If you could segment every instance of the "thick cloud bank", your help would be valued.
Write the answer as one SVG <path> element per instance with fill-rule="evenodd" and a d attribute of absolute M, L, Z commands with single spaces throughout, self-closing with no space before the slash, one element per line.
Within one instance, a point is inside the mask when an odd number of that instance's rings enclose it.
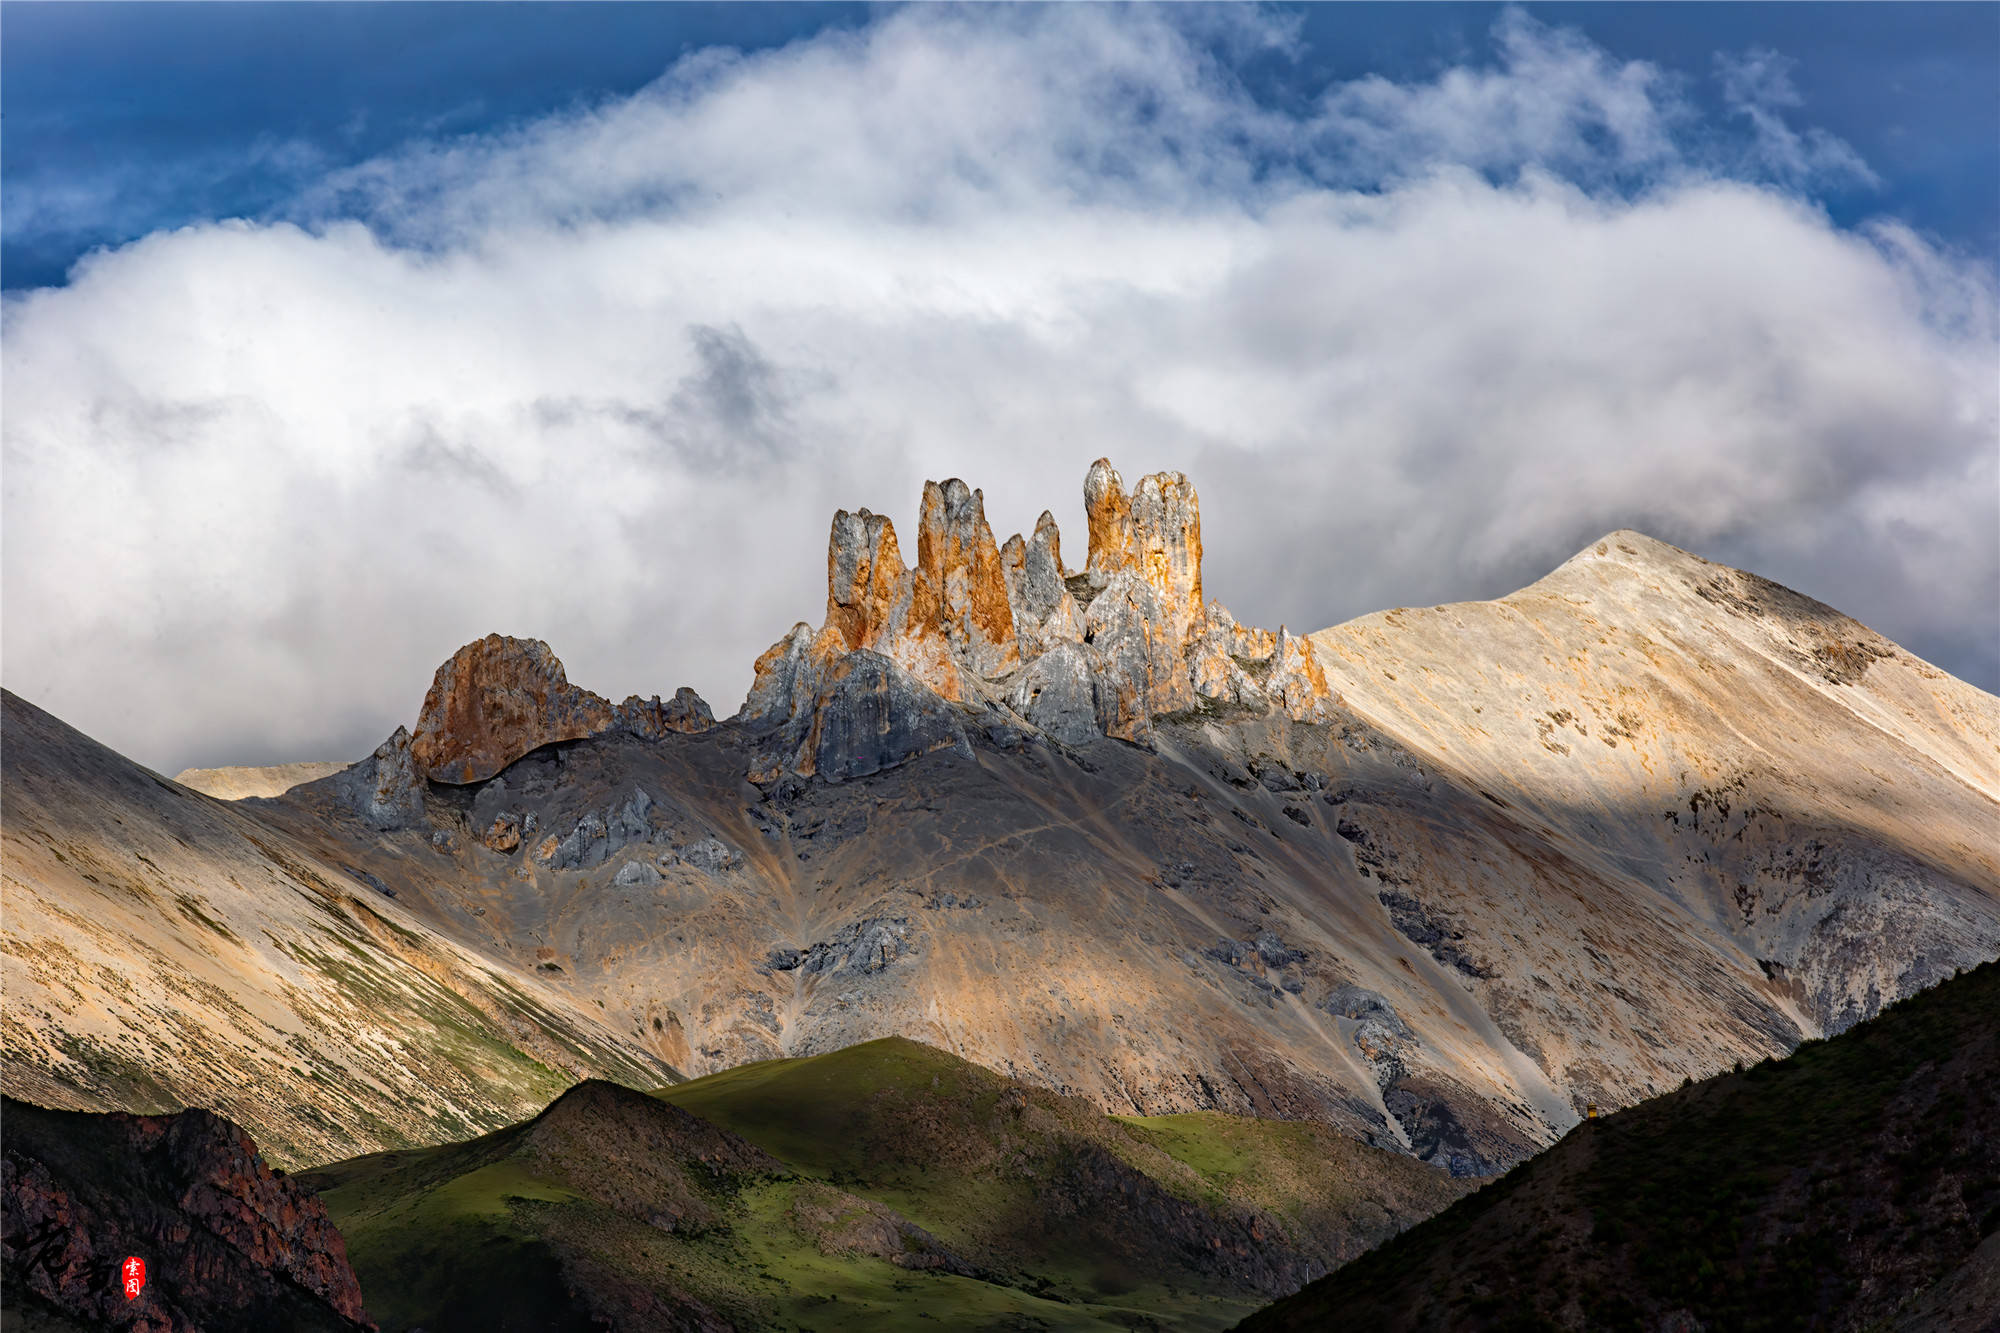
<path fill-rule="evenodd" d="M 1183 467 L 1202 490 L 1211 590 L 1245 618 L 1309 629 L 1388 605 L 1496 595 L 1533 578 L 1606 529 L 1627 525 L 1799 586 L 1990 690 L 2000 681 L 1995 285 L 1990 270 L 1895 226 L 1838 230 L 1813 203 L 1814 190 L 1871 179 L 1851 149 L 1809 129 L 1771 52 L 1719 57 L 1730 122 L 1701 124 L 1674 78 L 1513 14 L 1497 25 L 1491 58 L 1414 85 L 1367 78 L 1282 113 L 1253 101 L 1231 70 L 1290 37 L 1251 11 L 913 10 L 752 58 L 701 51 L 637 96 L 481 137 L 428 143 L 319 181 L 285 217 L 164 232 L 82 262 L 69 284 L 10 300 L 4 326 L 5 683 L 153 766 L 357 756 L 416 710 L 436 663 L 489 630 L 548 638 L 580 683 L 615 697 L 691 683 L 730 712 L 759 650 L 821 606 L 829 513 L 865 503 L 909 523 L 922 479 L 958 474 L 982 488 L 1002 538 L 1048 505 L 1080 544 L 1080 479 L 1100 453 L 1127 473 Z"/>

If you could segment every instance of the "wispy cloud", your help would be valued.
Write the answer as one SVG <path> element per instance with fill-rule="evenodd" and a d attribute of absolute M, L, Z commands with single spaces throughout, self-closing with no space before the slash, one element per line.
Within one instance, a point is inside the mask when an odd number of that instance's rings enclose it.
<path fill-rule="evenodd" d="M 1880 185 L 1876 174 L 1847 143 L 1819 128 L 1794 129 L 1785 118 L 1787 111 L 1804 105 L 1790 78 L 1795 61 L 1769 49 L 1755 49 L 1740 53 L 1717 52 L 1713 60 L 1726 104 L 1734 115 L 1748 122 L 1753 133 L 1745 154 L 1753 168 L 1780 181 L 1796 184 L 1845 184 Z"/>
<path fill-rule="evenodd" d="M 494 629 L 549 638 L 579 681 L 613 695 L 693 683 L 726 712 L 740 697 L 756 652 L 823 602 L 823 539 L 832 508 L 865 504 L 907 517 L 924 477 L 966 476 L 1005 535 L 1049 505 L 1080 540 L 1079 482 L 1090 459 L 1189 469 L 1203 493 L 1210 589 L 1249 619 L 1312 627 L 1389 604 L 1505 592 L 1608 528 L 1629 524 L 1800 585 L 1989 687 L 1999 682 L 1994 276 L 1903 228 L 1838 229 L 1811 200 L 1838 165 L 1770 73 L 1731 64 L 1733 120 L 1704 125 L 1673 78 L 1511 13 L 1486 57 L 1422 81 L 1340 84 L 1292 115 L 1253 100 L 1231 61 L 1294 40 L 1256 11 L 915 8 L 757 56 L 700 51 L 637 95 L 485 135 L 439 139 L 314 181 L 275 223 L 196 226 L 90 258 L 70 286 L 10 301 L 4 314 L 6 682 L 155 765 L 359 754 L 416 709 L 433 667 L 461 642 Z"/>

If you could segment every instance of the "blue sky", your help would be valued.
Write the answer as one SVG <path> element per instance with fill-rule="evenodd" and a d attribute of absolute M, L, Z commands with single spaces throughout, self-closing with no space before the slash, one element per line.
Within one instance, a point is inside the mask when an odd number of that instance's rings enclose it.
<path fill-rule="evenodd" d="M 764 645 L 822 608 L 826 519 L 863 504 L 908 523 L 925 477 L 965 476 L 1005 537 L 1048 507 L 1078 542 L 1083 471 L 1105 453 L 1127 474 L 1184 468 L 1202 491 L 1209 589 L 1245 621 L 1310 629 L 1381 608 L 1505 594 L 1613 528 L 1630 526 L 1825 599 L 1986 690 L 2000 687 L 2000 5 L 1352 5 L 1282 8 L 12 4 L 0 8 L 0 264 L 4 271 L 0 662 L 7 685 L 155 767 L 357 756 L 414 713 L 432 669 L 462 642 L 494 630 L 549 639 L 578 681 L 616 698 L 692 684 L 728 713 Z"/>
<path fill-rule="evenodd" d="M 280 210 L 306 177 L 390 151 L 406 140 L 477 132 L 640 89 L 686 52 L 718 44 L 750 51 L 869 22 L 868 5 L 500 4 L 218 4 L 136 3 L 10 3 L 0 8 L 0 187 L 6 191 L 4 286 L 57 285 L 82 251 L 190 222 Z M 1626 56 L 1642 57 L 1684 77 L 1697 105 L 1723 113 L 1715 53 L 1768 48 L 1788 57 L 1791 80 L 1814 123 L 1853 145 L 1881 182 L 1829 193 L 1823 202 L 1842 223 L 1887 213 L 1982 254 L 2000 254 L 2000 7 L 1995 4 L 1580 4 L 1524 7 Z M 1498 4 L 1359 4 L 1290 7 L 1301 24 L 1301 50 L 1245 62 L 1244 75 L 1259 98 L 1283 106 L 1309 99 L 1328 83 L 1373 73 L 1399 80 L 1481 56 Z"/>

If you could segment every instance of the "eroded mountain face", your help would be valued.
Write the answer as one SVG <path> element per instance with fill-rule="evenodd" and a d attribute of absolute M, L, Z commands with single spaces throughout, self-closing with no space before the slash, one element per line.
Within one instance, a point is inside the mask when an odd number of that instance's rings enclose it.
<path fill-rule="evenodd" d="M 1055 522 L 996 544 L 978 493 L 955 481 L 925 487 L 913 565 L 905 565 L 892 522 L 865 510 L 833 519 L 824 623 L 796 626 L 763 656 L 745 707 L 723 724 L 684 691 L 671 727 L 661 706 L 575 698 L 545 645 L 493 637 L 442 669 L 415 731 L 437 754 L 487 756 L 471 768 L 439 768 L 403 733 L 348 773 L 251 805 L 257 817 L 380 881 L 439 931 L 571 995 L 658 1058 L 697 1073 L 901 1033 L 1116 1111 L 1220 1110 L 1319 1119 L 1469 1174 L 1493 1171 L 1556 1137 L 1590 1100 L 1610 1107 L 1837 1029 L 1957 968 L 1999 955 L 2000 704 L 1805 598 L 1633 534 L 1617 533 L 1543 582 L 1497 603 L 1387 613 L 1307 637 L 1240 626 L 1203 589 L 1198 498 L 1178 473 L 1124 482 L 1102 461 L 1085 480 L 1090 546 L 1083 571 L 1065 566 Z M 518 703 L 539 693 L 564 701 L 554 722 Z"/>
<path fill-rule="evenodd" d="M 9 1095 L 65 1110 L 155 1112 L 197 1106 L 219 1110 L 251 1131 L 273 1161 L 292 1167 L 375 1149 L 438 1141 L 514 1122 L 579 1077 L 595 1074 L 651 1086 L 676 1076 L 646 1045 L 605 1027 L 595 1006 L 436 931 L 354 858 L 319 852 L 253 815 L 257 802 L 221 802 L 154 776 L 7 692 L 0 856 L 5 911 L 0 913 L 0 1079 Z M 391 791 L 378 810 L 374 760 L 326 782 L 351 792 L 356 809 L 423 814 L 421 795 Z M 386 843 L 366 849 L 379 865 L 397 859 Z"/>

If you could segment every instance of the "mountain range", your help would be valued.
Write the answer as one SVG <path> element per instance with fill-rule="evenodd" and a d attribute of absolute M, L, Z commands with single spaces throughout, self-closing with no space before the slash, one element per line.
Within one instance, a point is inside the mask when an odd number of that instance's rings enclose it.
<path fill-rule="evenodd" d="M 1203 585 L 1199 499 L 1180 473 L 1125 481 L 1103 460 L 1086 476 L 1087 558 L 1068 566 L 1054 519 L 997 543 L 977 491 L 956 480 L 925 485 L 909 565 L 891 520 L 865 509 L 833 518 L 823 621 L 792 627 L 760 658 L 749 698 L 724 720 L 691 690 L 615 704 L 572 683 L 548 644 L 492 634 L 442 664 L 413 719 L 358 764 L 157 776 L 7 694 L 0 1079 L 10 1097 L 65 1110 L 159 1114 L 201 1105 L 229 1117 L 284 1169 L 431 1151 L 421 1179 L 496 1169 L 519 1129 L 573 1085 L 665 1089 L 900 1038 L 1112 1125 L 1197 1114 L 1310 1124 L 1451 1179 L 1495 1176 L 1565 1138 L 1583 1119 L 1841 1032 L 2000 951 L 2000 703 L 1808 597 L 1627 530 L 1609 534 L 1530 587 L 1497 601 L 1389 611 L 1306 635 L 1240 625 Z M 875 1199 L 970 1267 L 1028 1273 L 996 1237 L 962 1237 Z M 417 1187 L 382 1163 L 321 1177 L 330 1200 L 403 1198 Z M 745 1132 L 740 1177 L 844 1183 Z M 397 1253 L 389 1213 L 355 1202 L 373 1256 Z M 1348 1253 L 1295 1237 L 1287 1281 Z"/>

